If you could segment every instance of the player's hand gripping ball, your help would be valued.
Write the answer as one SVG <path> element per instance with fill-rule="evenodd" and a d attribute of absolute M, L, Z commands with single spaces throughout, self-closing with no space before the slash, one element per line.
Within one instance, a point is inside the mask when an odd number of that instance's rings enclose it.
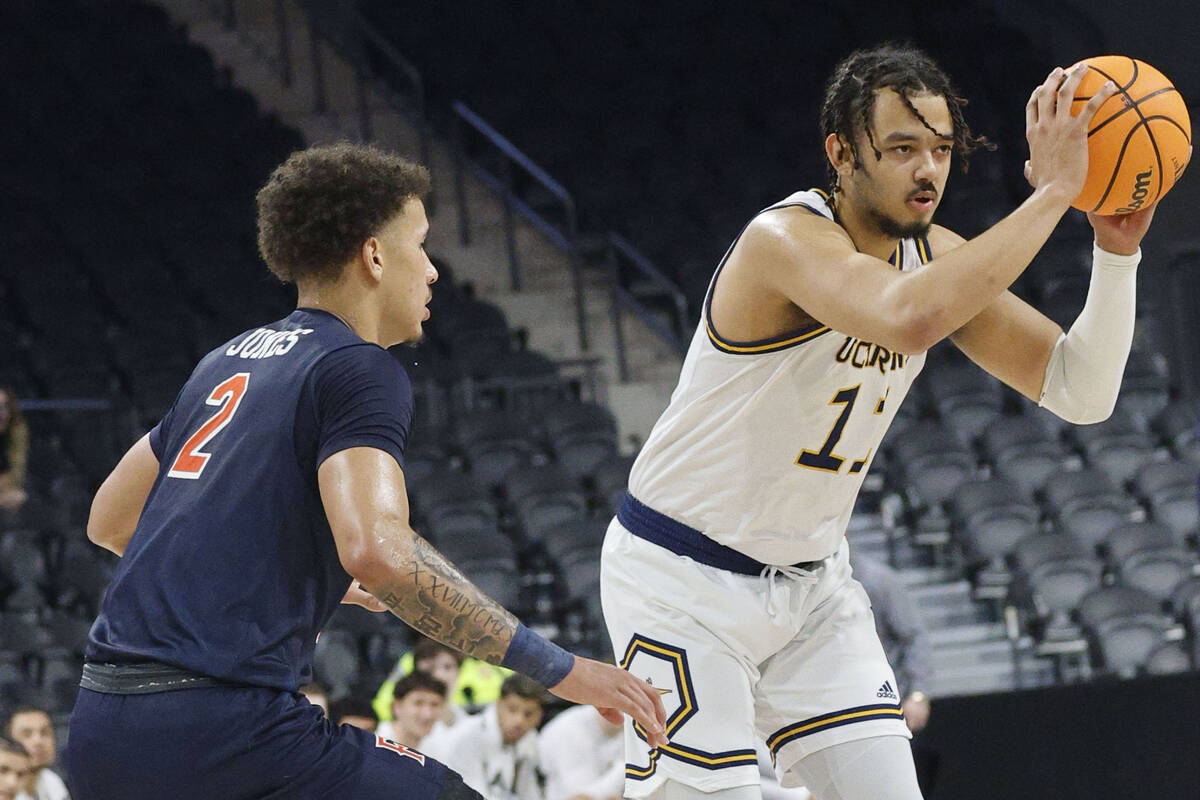
<path fill-rule="evenodd" d="M 1090 68 L 1076 90 L 1072 104 L 1073 113 L 1078 114 L 1091 96 L 1111 79 L 1119 90 L 1100 107 L 1091 122 L 1088 134 L 1089 167 L 1084 188 L 1072 204 L 1077 209 L 1102 215 L 1125 214 L 1151 207 L 1174 186 L 1190 160 L 1191 151 L 1189 115 L 1181 95 L 1164 75 L 1143 61 L 1124 56 L 1100 56 L 1085 60 Z"/>

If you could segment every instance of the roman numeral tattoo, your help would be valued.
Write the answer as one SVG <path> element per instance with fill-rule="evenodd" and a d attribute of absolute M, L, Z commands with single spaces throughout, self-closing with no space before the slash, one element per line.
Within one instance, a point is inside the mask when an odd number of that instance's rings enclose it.
<path fill-rule="evenodd" d="M 410 569 L 400 583 L 371 590 L 392 612 L 422 634 L 455 648 L 466 654 L 494 664 L 501 663 L 519 623 L 514 616 L 474 586 L 462 572 L 424 539 L 418 536 L 414 540 Z"/>

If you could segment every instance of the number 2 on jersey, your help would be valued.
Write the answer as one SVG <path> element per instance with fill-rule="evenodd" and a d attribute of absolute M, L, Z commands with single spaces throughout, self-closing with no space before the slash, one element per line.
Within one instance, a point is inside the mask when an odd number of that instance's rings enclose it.
<path fill-rule="evenodd" d="M 841 438 L 861 388 L 860 384 L 839 390 L 830 401 L 830 405 L 845 405 L 839 415 L 825 441 L 818 450 L 814 451 L 806 449 L 802 451 L 795 461 L 796 465 L 829 472 L 838 473 L 846 457 L 833 453 L 834 449 Z M 862 470 L 870 456 L 869 452 L 864 458 L 854 461 L 849 469 L 849 474 L 856 474 Z M 874 410 L 874 414 L 882 414 L 886 398 L 886 394 L 879 399 Z"/>
<path fill-rule="evenodd" d="M 202 450 L 218 433 L 226 427 L 239 407 L 248 385 L 249 373 L 243 371 L 227 379 L 214 388 L 206 400 L 207 405 L 220 406 L 219 410 L 196 430 L 194 434 L 187 440 L 168 473 L 169 477 L 188 479 L 198 479 L 212 454 Z"/>

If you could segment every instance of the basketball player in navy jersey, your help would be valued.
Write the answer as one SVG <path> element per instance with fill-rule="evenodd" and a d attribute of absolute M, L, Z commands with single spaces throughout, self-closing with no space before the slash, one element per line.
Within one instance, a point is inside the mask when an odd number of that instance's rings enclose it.
<path fill-rule="evenodd" d="M 311 659 L 317 635 L 341 601 L 392 612 L 421 632 L 476 657 L 526 673 L 565 699 L 595 704 L 612 720 L 631 713 L 663 743 L 664 711 L 655 691 L 619 668 L 571 655 L 532 632 L 475 587 L 410 527 L 402 464 L 413 402 L 407 376 L 385 347 L 419 339 L 437 273 L 424 253 L 426 170 L 368 147 L 338 145 L 295 153 L 275 171 L 258 195 L 260 251 L 274 274 L 298 285 L 299 307 L 287 317 L 241 334 L 202 358 L 164 419 L 128 451 L 95 496 L 88 525 L 88 538 L 122 557 L 89 637 L 80 694 L 73 714 L 68 757 L 73 794 L 82 800 L 146 798 L 408 798 L 422 800 L 476 796 L 455 773 L 415 750 L 358 729 L 334 726 L 297 691 L 312 678 Z"/>
<path fill-rule="evenodd" d="M 1069 103 L 1085 69 L 1055 69 L 1033 93 L 1025 109 L 1032 194 L 1009 215 L 970 242 L 931 222 L 954 161 L 976 145 L 949 79 L 931 59 L 913 48 L 885 46 L 852 54 L 837 66 L 827 85 L 821 117 L 831 190 L 798 191 L 750 220 L 716 269 L 674 393 L 631 469 L 628 494 L 609 528 L 602 553 L 601 600 L 614 649 L 630 671 L 667 692 L 669 744 L 646 753 L 647 736 L 626 724 L 626 797 L 659 800 L 759 800 L 755 738 L 766 742 L 784 787 L 805 785 L 818 800 L 917 800 L 920 796 L 895 679 L 877 636 L 866 592 L 851 575 L 845 529 L 872 458 L 932 345 L 947 337 L 990 374 L 1071 423 L 1099 422 L 1114 409 L 1133 332 L 1136 268 L 1153 209 L 1118 217 L 1089 216 L 1096 238 L 1091 282 L 1085 306 L 1067 332 L 1006 290 L 1038 252 L 1083 186 L 1088 166 L 1087 124 L 1115 88 L 1110 81 L 1073 117 Z"/>

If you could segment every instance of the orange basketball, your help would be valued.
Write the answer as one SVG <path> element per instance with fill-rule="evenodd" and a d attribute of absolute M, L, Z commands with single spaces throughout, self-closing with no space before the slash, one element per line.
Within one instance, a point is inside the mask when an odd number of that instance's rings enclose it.
<path fill-rule="evenodd" d="M 1125 56 L 1102 56 L 1086 59 L 1089 69 L 1076 91 L 1071 109 L 1077 115 L 1091 96 L 1109 79 L 1119 88 L 1099 109 L 1089 126 L 1089 168 L 1084 188 L 1072 205 L 1078 209 L 1105 215 L 1129 213 L 1152 206 L 1174 186 L 1190 159 L 1190 122 L 1187 109 L 1180 94 L 1163 74 L 1143 61 Z"/>

